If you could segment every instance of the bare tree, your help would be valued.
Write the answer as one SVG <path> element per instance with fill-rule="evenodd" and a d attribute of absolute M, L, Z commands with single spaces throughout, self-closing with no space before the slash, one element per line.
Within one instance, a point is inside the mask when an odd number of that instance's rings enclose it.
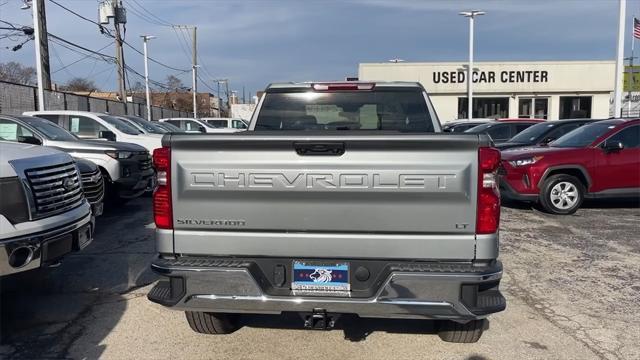
<path fill-rule="evenodd" d="M 172 91 L 176 92 L 180 92 L 185 90 L 185 87 L 183 83 L 180 79 L 173 75 L 169 75 L 166 79 L 166 83 L 168 88 Z"/>
<path fill-rule="evenodd" d="M 93 81 L 85 78 L 76 77 L 76 78 L 71 79 L 64 85 L 60 87 L 64 91 L 88 91 L 90 92 L 99 91 L 99 90 Z"/>
<path fill-rule="evenodd" d="M 10 82 L 21 84 L 30 85 L 34 85 L 36 82 L 36 69 L 33 67 L 23 65 L 17 62 L 11 62 L 5 63 L 0 63 L 0 80 Z"/>
<path fill-rule="evenodd" d="M 143 83 L 139 81 L 137 81 L 131 86 L 130 91 L 134 93 L 143 92 L 145 91 L 145 87 Z"/>

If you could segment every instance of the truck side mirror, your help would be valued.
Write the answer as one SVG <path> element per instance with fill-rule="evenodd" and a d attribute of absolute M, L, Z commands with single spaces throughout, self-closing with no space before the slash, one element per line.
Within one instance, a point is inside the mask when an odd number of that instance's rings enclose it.
<path fill-rule="evenodd" d="M 624 149 L 624 145 L 622 142 L 618 141 L 605 141 L 605 142 L 602 147 L 605 152 L 607 153 L 616 152 L 621 150 Z"/>
<path fill-rule="evenodd" d="M 204 133 L 206 133 L 206 130 L 204 126 L 200 125 L 198 128 L 199 132 Z"/>
<path fill-rule="evenodd" d="M 42 145 L 42 141 L 39 139 L 33 136 L 19 136 L 18 138 L 18 142 L 21 143 L 36 145 Z"/>
<path fill-rule="evenodd" d="M 99 132 L 99 138 L 108 140 L 109 141 L 116 141 L 116 134 L 111 131 L 105 130 Z"/>

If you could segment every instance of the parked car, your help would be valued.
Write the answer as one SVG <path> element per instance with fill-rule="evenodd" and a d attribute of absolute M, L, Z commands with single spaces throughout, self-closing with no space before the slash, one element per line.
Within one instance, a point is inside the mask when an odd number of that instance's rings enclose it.
<path fill-rule="evenodd" d="M 538 123 L 540 121 L 526 120 L 512 120 L 506 121 L 494 121 L 479 125 L 463 132 L 466 133 L 479 134 L 483 133 L 489 135 L 496 145 L 506 142 L 517 134 Z"/>
<path fill-rule="evenodd" d="M 154 162 L 159 174 L 159 185 L 153 197 L 158 255 L 151 268 L 163 278 L 148 294 L 150 300 L 172 308 L 186 311 L 187 322 L 197 333 L 224 334 L 235 330 L 234 314 L 301 312 L 305 328 L 330 329 L 339 315 L 348 312 L 362 317 L 436 319 L 440 337 L 449 342 L 475 342 L 482 336 L 487 315 L 504 310 L 506 302 L 499 289 L 503 265 L 497 260 L 500 201 L 495 175 L 500 155 L 485 134 L 464 136 L 441 134 L 440 123 L 420 83 L 293 83 L 269 85 L 245 135 L 174 135 L 154 152 Z"/>
<path fill-rule="evenodd" d="M 168 122 L 158 122 L 154 121 L 154 125 L 163 129 L 170 133 L 183 133 L 186 132 L 182 129 Z"/>
<path fill-rule="evenodd" d="M 613 119 L 593 123 L 580 127 L 552 142 L 546 147 L 536 147 L 507 150 L 502 152 L 501 187 L 505 196 L 518 200 L 537 202 L 547 211 L 554 214 L 572 214 L 579 208 L 585 198 L 623 197 L 640 195 L 640 119 Z"/>
<path fill-rule="evenodd" d="M 55 123 L 82 139 L 103 139 L 111 141 L 117 141 L 133 143 L 142 146 L 151 152 L 156 148 L 162 147 L 161 142 L 162 134 L 144 134 L 139 130 L 114 116 L 101 113 L 80 111 L 60 110 L 50 110 L 46 111 L 37 111 L 25 112 L 24 115 L 35 116 L 46 119 Z"/>
<path fill-rule="evenodd" d="M 244 120 L 237 118 L 202 118 L 200 119 L 215 128 L 224 129 L 232 129 L 245 130 L 248 128 L 248 124 Z"/>
<path fill-rule="evenodd" d="M 152 134 L 161 135 L 166 134 L 167 130 L 156 125 L 159 123 L 146 120 L 140 117 L 131 115 L 118 115 L 117 118 L 124 121 L 130 125 L 134 127 L 140 131 L 144 134 Z"/>
<path fill-rule="evenodd" d="M 239 131 L 238 129 L 221 128 L 217 128 L 200 119 L 186 118 L 168 118 L 164 119 L 160 119 L 159 122 L 164 123 L 169 123 L 180 128 L 187 133 L 233 133 Z"/>
<path fill-rule="evenodd" d="M 154 188 L 155 184 L 154 172 L 151 165 L 151 158 L 148 151 L 140 145 L 113 141 L 95 140 L 83 140 L 48 120 L 37 117 L 0 115 L 0 136 L 9 141 L 48 146 L 64 151 L 75 157 L 91 161 L 97 165 L 106 183 L 106 200 L 113 201 L 122 201 L 140 196 L 147 190 Z"/>
<path fill-rule="evenodd" d="M 545 145 L 576 129 L 581 126 L 597 120 L 587 119 L 566 119 L 568 120 L 549 121 L 533 125 L 514 136 L 506 142 L 496 145 L 497 148 L 501 150 L 520 147 L 540 145 Z"/>
<path fill-rule="evenodd" d="M 542 122 L 546 122 L 548 120 L 536 118 L 496 118 L 495 121 L 504 122 L 509 122 L 513 121 L 517 122 L 524 121 L 538 123 Z"/>
<path fill-rule="evenodd" d="M 459 119 L 452 121 L 447 122 L 442 124 L 442 128 L 443 132 L 463 132 L 469 129 L 479 125 L 484 124 L 491 121 L 496 121 L 493 119 L 476 118 L 472 119 Z"/>
<path fill-rule="evenodd" d="M 88 160 L 77 158 L 73 158 L 76 164 L 80 173 L 83 192 L 85 197 L 91 206 L 93 216 L 97 217 L 103 214 L 104 204 L 103 205 L 104 195 L 104 184 L 103 177 L 99 168 L 96 164 Z"/>
<path fill-rule="evenodd" d="M 56 263 L 67 254 L 84 249 L 92 240 L 94 221 L 89 204 L 83 194 L 77 167 L 70 155 L 51 148 L 0 141 L 0 276 L 21 272 Z"/>

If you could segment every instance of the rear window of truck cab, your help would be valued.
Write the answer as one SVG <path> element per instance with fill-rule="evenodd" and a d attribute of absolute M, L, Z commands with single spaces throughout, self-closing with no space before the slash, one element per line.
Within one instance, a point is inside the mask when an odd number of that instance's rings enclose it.
<path fill-rule="evenodd" d="M 422 91 L 376 90 L 375 91 L 297 92 L 275 92 L 266 94 L 256 120 L 255 130 L 392 130 L 407 132 L 434 132 L 433 122 Z"/>

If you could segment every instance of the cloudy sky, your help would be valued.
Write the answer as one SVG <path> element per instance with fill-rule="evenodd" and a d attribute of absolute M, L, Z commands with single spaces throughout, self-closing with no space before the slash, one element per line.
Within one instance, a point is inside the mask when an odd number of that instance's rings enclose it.
<path fill-rule="evenodd" d="M 202 64 L 201 77 L 214 90 L 213 78 L 229 78 L 231 90 L 241 91 L 244 85 L 247 95 L 263 88 L 270 82 L 342 79 L 346 76 L 355 76 L 360 62 L 383 62 L 396 58 L 412 61 L 463 61 L 467 58 L 468 20 L 456 14 L 461 10 L 480 8 L 488 13 L 476 21 L 476 60 L 596 60 L 613 59 L 615 55 L 618 12 L 618 0 L 498 0 L 494 1 L 416 0 L 173 0 L 124 0 L 128 18 L 126 40 L 137 48 L 142 49 L 141 34 L 149 34 L 157 36 L 150 44 L 150 56 L 174 68 L 189 69 L 191 60 L 187 46 L 188 36 L 166 24 L 196 25 L 198 29 L 198 52 Z M 90 58 L 68 65 L 84 57 L 52 43 L 50 53 L 54 82 L 63 83 L 72 76 L 91 77 L 101 89 L 114 89 L 117 83 L 113 64 Z M 78 18 L 47 0 L 48 31 L 71 42 L 111 55 L 115 52 L 112 40 L 100 34 L 96 25 Z M 15 53 L 7 49 L 23 39 L 0 39 L 0 62 L 17 61 L 30 65 L 35 62 L 32 41 Z M 31 25 L 31 11 L 19 9 L 23 0 L 0 0 L 0 19 L 22 25 Z M 92 20 L 97 18 L 97 0 L 55 0 L 61 4 Z M 640 0 L 628 0 L 627 5 L 627 44 L 631 30 L 631 20 L 634 14 L 640 17 Z M 126 47 L 125 59 L 131 67 L 143 74 L 143 57 Z M 176 71 L 151 63 L 151 79 L 163 81 Z M 186 85 L 191 83 L 190 72 L 179 75 Z M 131 83 L 141 80 L 132 74 Z"/>

